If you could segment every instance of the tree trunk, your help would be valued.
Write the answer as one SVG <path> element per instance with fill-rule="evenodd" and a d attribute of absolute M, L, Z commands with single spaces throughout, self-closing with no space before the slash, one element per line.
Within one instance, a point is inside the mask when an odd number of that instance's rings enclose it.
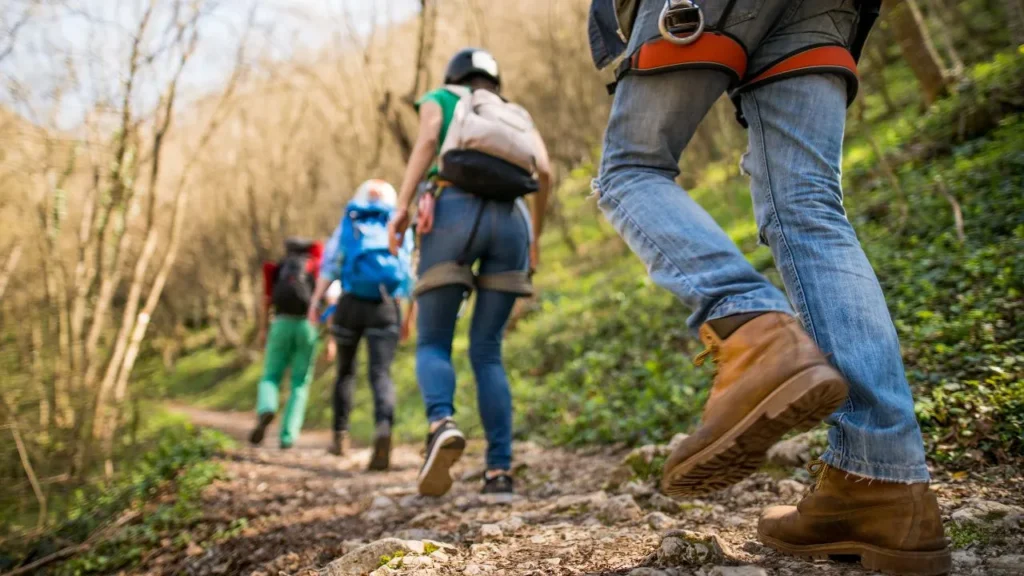
<path fill-rule="evenodd" d="M 2 270 L 0 270 L 0 301 L 2 301 L 4 294 L 9 283 L 10 278 L 13 274 L 20 260 L 22 252 L 22 245 L 17 243 L 8 256 L 7 260 Z"/>
<path fill-rule="evenodd" d="M 941 39 L 947 55 L 952 65 L 951 75 L 953 80 L 959 80 L 962 76 L 965 69 L 965 65 L 955 45 L 955 40 L 952 33 L 952 29 L 956 26 L 956 21 L 954 17 L 939 4 L 938 0 L 927 0 L 929 10 L 933 13 L 940 23 L 940 30 L 937 36 Z"/>
<path fill-rule="evenodd" d="M 1024 0 L 1004 0 L 1005 9 L 1007 22 L 1011 43 L 1014 46 L 1024 45 Z"/>
<path fill-rule="evenodd" d="M 929 107 L 933 102 L 947 93 L 949 80 L 940 57 L 935 48 L 920 9 L 915 0 L 893 0 L 887 4 L 889 8 L 888 19 L 903 55 L 918 81 L 924 105 Z"/>

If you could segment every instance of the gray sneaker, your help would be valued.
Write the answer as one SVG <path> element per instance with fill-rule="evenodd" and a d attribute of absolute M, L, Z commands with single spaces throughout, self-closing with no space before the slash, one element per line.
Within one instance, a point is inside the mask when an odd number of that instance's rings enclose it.
<path fill-rule="evenodd" d="M 421 495 L 428 496 L 441 496 L 448 492 L 454 482 L 450 474 L 450 469 L 461 457 L 466 445 L 466 440 L 464 436 L 457 428 L 454 421 L 450 418 L 445 420 L 436 430 L 428 435 L 427 440 L 426 460 L 418 476 L 418 490 Z"/>

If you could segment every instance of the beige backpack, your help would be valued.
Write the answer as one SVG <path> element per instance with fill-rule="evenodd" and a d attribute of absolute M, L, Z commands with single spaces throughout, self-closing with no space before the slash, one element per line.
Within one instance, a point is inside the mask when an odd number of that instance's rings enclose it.
<path fill-rule="evenodd" d="M 523 107 L 505 100 L 499 95 L 484 89 L 472 90 L 466 87 L 450 85 L 445 88 L 460 97 L 439 154 L 439 167 L 441 175 L 471 192 L 492 197 L 494 187 L 518 189 L 505 193 L 499 199 L 515 198 L 536 190 L 536 160 L 540 152 L 532 118 Z M 489 158 L 495 158 L 503 162 L 490 163 Z"/>

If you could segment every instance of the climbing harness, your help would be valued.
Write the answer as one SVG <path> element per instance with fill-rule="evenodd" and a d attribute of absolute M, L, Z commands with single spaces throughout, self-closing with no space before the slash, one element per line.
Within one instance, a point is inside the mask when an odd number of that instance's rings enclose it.
<path fill-rule="evenodd" d="M 696 41 L 704 31 L 705 21 L 703 10 L 691 0 L 667 0 L 658 18 L 659 31 L 662 37 L 670 43 L 678 45 L 687 45 Z"/>
<path fill-rule="evenodd" d="M 624 59 L 616 70 L 615 81 L 608 86 L 609 93 L 614 93 L 616 85 L 627 75 L 652 75 L 687 69 L 708 69 L 726 72 L 731 78 L 729 93 L 737 107 L 737 119 L 746 126 L 738 105 L 739 96 L 742 92 L 776 81 L 800 75 L 827 73 L 839 74 L 846 79 L 848 104 L 853 102 L 858 90 L 857 60 L 867 35 L 878 16 L 879 0 L 860 0 L 857 4 L 859 17 L 854 37 L 849 47 L 833 44 L 823 44 L 804 46 L 757 70 L 747 70 L 748 54 L 744 45 L 724 30 L 736 0 L 728 0 L 723 7 L 721 15 L 712 23 L 706 23 L 703 7 L 694 0 L 666 0 L 658 19 L 659 35 L 640 44 L 638 48 Z"/>
<path fill-rule="evenodd" d="M 521 296 L 529 296 L 534 293 L 529 271 L 513 271 L 482 275 L 475 275 L 472 269 L 472 263 L 469 259 L 472 245 L 478 233 L 483 214 L 489 201 L 482 200 L 466 243 L 460 255 L 453 261 L 440 262 L 427 269 L 419 278 L 414 289 L 414 297 L 431 290 L 450 285 L 459 285 L 464 287 L 465 298 L 476 288 L 515 294 Z M 451 184 L 439 179 L 434 186 L 428 188 L 426 192 L 438 197 Z"/>

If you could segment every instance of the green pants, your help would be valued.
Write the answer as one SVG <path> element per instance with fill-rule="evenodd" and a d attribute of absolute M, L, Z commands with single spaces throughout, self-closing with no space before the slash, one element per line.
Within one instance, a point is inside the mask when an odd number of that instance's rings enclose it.
<path fill-rule="evenodd" d="M 286 369 L 290 367 L 291 390 L 280 429 L 280 441 L 283 446 L 292 446 L 300 434 L 305 414 L 310 381 L 313 373 L 312 367 L 317 346 L 318 332 L 306 319 L 292 316 L 278 316 L 272 322 L 267 338 L 263 377 L 258 385 L 257 414 L 277 413 L 280 384 Z"/>

